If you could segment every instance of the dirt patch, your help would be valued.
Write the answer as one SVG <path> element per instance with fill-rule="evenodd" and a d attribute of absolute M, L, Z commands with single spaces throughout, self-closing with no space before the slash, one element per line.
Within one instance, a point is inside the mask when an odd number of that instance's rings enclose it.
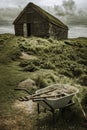
<path fill-rule="evenodd" d="M 17 124 L 17 120 L 15 118 L 13 119 L 10 117 L 6 119 L 0 119 L 0 130 L 18 130 L 19 128 Z"/>
<path fill-rule="evenodd" d="M 21 102 L 17 100 L 12 104 L 11 109 L 13 110 L 12 114 L 9 114 L 9 113 L 6 115 L 0 116 L 0 130 L 38 130 L 36 127 L 36 123 L 38 116 L 37 116 L 38 114 L 36 110 L 36 103 L 35 103 L 32 101 L 31 100 L 26 102 Z"/>
<path fill-rule="evenodd" d="M 32 114 L 34 112 L 36 104 L 31 100 L 30 101 L 24 102 L 16 101 L 13 106 L 14 108 L 20 110 L 24 113 L 29 114 L 29 113 Z"/>
<path fill-rule="evenodd" d="M 27 53 L 23 52 L 22 51 L 20 58 L 22 59 L 29 60 L 33 59 L 37 59 L 37 57 L 32 55 L 28 55 Z"/>

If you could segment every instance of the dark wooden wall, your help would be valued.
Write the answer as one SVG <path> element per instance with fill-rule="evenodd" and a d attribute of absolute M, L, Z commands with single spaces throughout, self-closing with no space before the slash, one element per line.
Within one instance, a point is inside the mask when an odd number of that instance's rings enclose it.
<path fill-rule="evenodd" d="M 42 37 L 47 36 L 49 29 L 49 22 L 46 21 L 42 16 L 43 15 L 41 15 L 35 10 L 31 7 L 30 7 L 26 9 L 27 15 L 27 22 L 30 23 L 31 23 L 31 34 L 35 36 L 41 36 Z"/>
<path fill-rule="evenodd" d="M 15 35 L 18 36 L 24 36 L 23 31 L 23 24 L 15 24 L 14 29 L 15 27 Z"/>
<path fill-rule="evenodd" d="M 49 23 L 49 31 L 50 37 L 58 39 L 67 39 L 68 37 L 68 29 L 67 29 L 60 27 L 57 26 L 51 23 Z"/>

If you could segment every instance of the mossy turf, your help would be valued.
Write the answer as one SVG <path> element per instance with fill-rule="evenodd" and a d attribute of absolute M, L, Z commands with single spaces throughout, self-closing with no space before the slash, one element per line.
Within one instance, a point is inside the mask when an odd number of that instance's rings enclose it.
<path fill-rule="evenodd" d="M 12 107 L 14 103 L 20 95 L 25 95 L 25 93 L 17 92 L 13 91 L 18 85 L 18 83 L 28 78 L 32 79 L 36 82 L 37 88 L 42 88 L 55 83 L 63 83 L 67 84 L 74 85 L 79 88 L 80 91 L 78 95 L 77 95 L 82 106 L 86 113 L 87 115 L 87 56 L 87 39 L 85 38 L 70 39 L 68 40 L 59 41 L 51 39 L 45 39 L 34 37 L 27 38 L 19 37 L 9 34 L 2 34 L 4 35 L 0 35 L 0 123 L 0 129 L 3 130 L 11 130 L 9 129 L 16 130 L 20 130 L 18 129 L 25 130 L 52 130 L 50 129 L 55 130 L 53 129 L 60 130 L 86 130 L 86 126 L 87 122 L 84 121 L 84 117 L 78 104 L 77 99 L 74 99 L 76 103 L 75 105 L 63 111 L 64 112 L 57 111 L 55 115 L 55 122 L 53 122 L 52 114 L 49 112 L 45 113 L 41 112 L 38 116 L 35 109 L 34 115 L 30 114 L 29 113 L 25 115 L 21 110 L 21 109 L 17 111 L 14 107 Z M 23 59 L 20 59 L 21 52 L 24 52 L 30 55 L 37 57 L 36 59 L 31 59 L 27 60 Z M 30 126 L 29 122 L 31 122 L 32 126 Z"/>

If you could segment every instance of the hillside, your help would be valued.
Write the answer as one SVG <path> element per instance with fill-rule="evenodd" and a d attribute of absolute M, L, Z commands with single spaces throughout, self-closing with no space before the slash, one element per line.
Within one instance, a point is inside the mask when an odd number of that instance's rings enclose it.
<path fill-rule="evenodd" d="M 78 95 L 77 96 L 79 97 L 79 101 L 81 104 L 87 115 L 87 38 L 82 38 L 63 40 L 59 41 L 51 39 L 52 38 L 46 39 L 34 37 L 27 38 L 21 37 L 17 37 L 13 35 L 9 34 L 2 34 L 4 35 L 0 35 L 0 105 L 0 129 L 7 130 L 11 129 L 12 130 L 17 130 L 21 129 L 26 130 L 30 130 L 34 129 L 36 130 L 41 129 L 41 130 L 45 129 L 50 130 L 50 125 L 52 121 L 51 119 L 52 117 L 51 113 L 47 112 L 48 113 L 41 113 L 38 117 L 37 113 L 35 105 L 34 112 L 30 113 L 27 111 L 29 106 L 25 103 L 25 104 L 22 104 L 24 108 L 27 112 L 23 111 L 21 105 L 17 100 L 17 98 L 21 95 L 25 95 L 25 93 L 19 92 L 15 92 L 14 90 L 18 85 L 20 82 L 24 80 L 29 78 L 35 82 L 36 86 L 35 88 L 29 87 L 28 89 L 33 93 L 36 89 L 45 87 L 52 84 L 59 83 L 67 84 L 76 86 L 79 90 L 80 91 Z M 62 130 L 62 129 L 66 130 L 85 130 L 86 128 L 84 124 L 85 124 L 84 117 L 80 109 L 81 109 L 76 100 L 76 104 L 70 108 L 71 109 L 65 111 L 65 112 L 62 116 L 60 112 L 57 112 L 56 122 L 55 126 L 57 130 L 59 130 L 58 127 Z M 14 107 L 15 102 L 16 103 L 16 107 Z M 25 105 L 28 106 L 25 108 Z M 19 103 L 19 107 L 18 105 L 17 103 Z M 27 122 L 31 122 L 30 124 Z M 69 113 L 68 115 L 66 114 Z M 87 126 L 87 121 L 86 124 Z"/>

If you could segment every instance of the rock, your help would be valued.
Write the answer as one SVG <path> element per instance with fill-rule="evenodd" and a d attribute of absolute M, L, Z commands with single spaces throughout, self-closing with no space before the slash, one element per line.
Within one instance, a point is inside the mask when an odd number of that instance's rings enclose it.
<path fill-rule="evenodd" d="M 31 90 L 31 89 L 35 89 L 36 91 L 37 86 L 36 88 L 36 84 L 34 80 L 30 79 L 27 79 L 19 83 L 18 87 L 21 88 L 25 88 Z"/>
<path fill-rule="evenodd" d="M 27 53 L 23 52 L 22 52 L 20 57 L 21 59 L 30 60 L 37 59 L 37 57 L 32 55 L 28 55 Z"/>

